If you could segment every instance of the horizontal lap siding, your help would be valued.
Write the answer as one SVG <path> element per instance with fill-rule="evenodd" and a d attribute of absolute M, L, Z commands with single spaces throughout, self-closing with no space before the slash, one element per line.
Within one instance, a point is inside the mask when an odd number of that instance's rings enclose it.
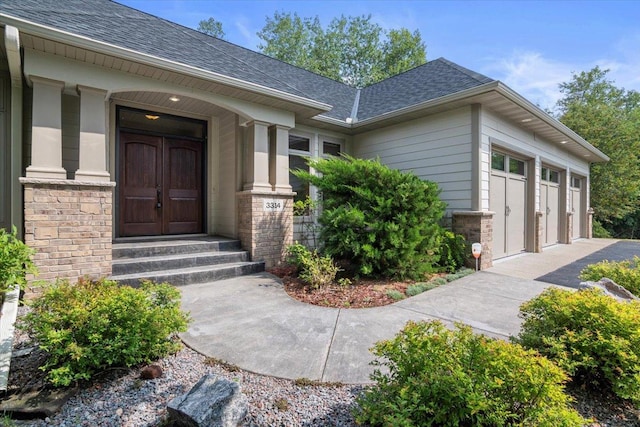
<path fill-rule="evenodd" d="M 362 158 L 380 158 L 382 163 L 392 168 L 404 171 L 412 171 L 422 179 L 437 182 L 441 190 L 441 199 L 447 203 L 447 210 L 469 210 L 471 206 L 471 167 L 472 163 L 471 146 L 471 111 L 470 106 L 438 114 L 358 135 L 354 139 L 354 156 Z"/>

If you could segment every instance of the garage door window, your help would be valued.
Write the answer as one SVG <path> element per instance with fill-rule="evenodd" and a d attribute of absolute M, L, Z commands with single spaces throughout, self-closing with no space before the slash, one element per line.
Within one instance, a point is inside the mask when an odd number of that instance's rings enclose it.
<path fill-rule="evenodd" d="M 571 187 L 576 188 L 581 188 L 581 179 L 574 177 L 572 177 L 571 180 Z"/>
<path fill-rule="evenodd" d="M 543 167 L 541 170 L 541 180 L 554 183 L 559 183 L 559 172 Z"/>
<path fill-rule="evenodd" d="M 492 155 L 492 169 L 501 171 L 505 172 L 505 162 L 506 156 L 500 153 L 493 152 Z"/>
<path fill-rule="evenodd" d="M 509 172 L 515 174 L 525 176 L 525 162 L 517 159 L 511 158 L 509 160 Z"/>

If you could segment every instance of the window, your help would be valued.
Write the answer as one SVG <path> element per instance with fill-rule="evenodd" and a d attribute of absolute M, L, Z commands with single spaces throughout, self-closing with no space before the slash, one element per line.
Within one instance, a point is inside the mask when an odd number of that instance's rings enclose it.
<path fill-rule="evenodd" d="M 505 160 L 506 156 L 500 153 L 494 152 L 492 152 L 491 157 L 491 165 L 492 169 L 493 169 L 501 171 L 505 171 Z"/>
<path fill-rule="evenodd" d="M 521 175 L 524 176 L 525 174 L 525 162 L 517 159 L 511 158 L 509 160 L 509 172 L 515 174 Z"/>
<path fill-rule="evenodd" d="M 289 167 L 290 171 L 289 176 L 289 181 L 293 191 L 297 193 L 293 201 L 305 200 L 309 195 L 309 184 L 296 177 L 291 171 L 300 169 L 308 172 L 310 167 L 306 164 L 305 157 L 311 157 L 311 143 L 310 138 L 289 134 Z"/>
<path fill-rule="evenodd" d="M 571 187 L 576 188 L 581 188 L 581 179 L 576 177 L 571 177 Z"/>
<path fill-rule="evenodd" d="M 323 143 L 322 152 L 323 156 L 339 156 L 342 151 L 342 148 L 340 143 L 325 141 L 323 141 Z"/>
<path fill-rule="evenodd" d="M 553 170 L 543 167 L 541 170 L 541 180 L 550 182 L 555 183 L 559 183 L 559 173 L 560 172 Z"/>

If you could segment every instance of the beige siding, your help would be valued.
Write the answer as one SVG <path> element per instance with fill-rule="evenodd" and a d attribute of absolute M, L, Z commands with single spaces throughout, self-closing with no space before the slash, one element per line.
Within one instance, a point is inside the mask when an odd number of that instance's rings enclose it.
<path fill-rule="evenodd" d="M 217 153 L 218 159 L 212 159 L 217 166 L 218 182 L 213 203 L 213 214 L 215 219 L 214 230 L 215 234 L 228 237 L 237 237 L 236 192 L 239 189 L 237 179 L 237 146 L 238 116 L 230 112 L 228 112 L 218 117 L 219 125 L 219 140 Z"/>
<path fill-rule="evenodd" d="M 535 170 L 529 171 L 529 179 L 534 180 L 535 184 L 534 207 L 539 210 L 540 203 L 539 196 L 540 168 L 542 163 L 560 170 L 567 170 L 585 177 L 589 175 L 589 163 L 582 159 L 565 151 L 559 146 L 543 139 L 531 132 L 527 131 L 513 123 L 507 121 L 491 111 L 483 110 L 482 129 L 482 135 L 483 157 L 488 159 L 492 144 L 497 145 L 520 155 L 526 159 L 532 159 L 536 166 Z M 483 191 L 483 205 L 489 201 L 489 195 Z M 490 166 L 487 162 L 483 167 L 483 171 L 490 174 Z"/>
<path fill-rule="evenodd" d="M 447 210 L 471 210 L 472 185 L 471 180 L 471 164 L 472 160 L 471 147 L 471 107 L 465 107 L 454 110 L 369 132 L 354 137 L 353 153 L 356 157 L 367 158 L 379 157 L 382 162 L 390 167 L 404 171 L 412 171 L 421 178 L 438 183 L 442 191 L 440 196 L 447 204 Z"/>

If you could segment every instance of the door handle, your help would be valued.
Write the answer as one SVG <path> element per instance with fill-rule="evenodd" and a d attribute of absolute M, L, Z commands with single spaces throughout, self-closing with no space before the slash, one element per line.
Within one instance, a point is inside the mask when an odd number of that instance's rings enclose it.
<path fill-rule="evenodd" d="M 551 212 L 551 210 L 548 206 L 546 209 L 546 213 L 548 216 Z"/>
<path fill-rule="evenodd" d="M 505 206 L 505 215 L 508 216 L 510 215 L 511 210 L 509 206 Z"/>
<path fill-rule="evenodd" d="M 156 208 L 162 208 L 162 203 L 161 201 L 162 197 L 162 193 L 160 188 L 158 186 L 157 191 L 157 201 Z"/>

